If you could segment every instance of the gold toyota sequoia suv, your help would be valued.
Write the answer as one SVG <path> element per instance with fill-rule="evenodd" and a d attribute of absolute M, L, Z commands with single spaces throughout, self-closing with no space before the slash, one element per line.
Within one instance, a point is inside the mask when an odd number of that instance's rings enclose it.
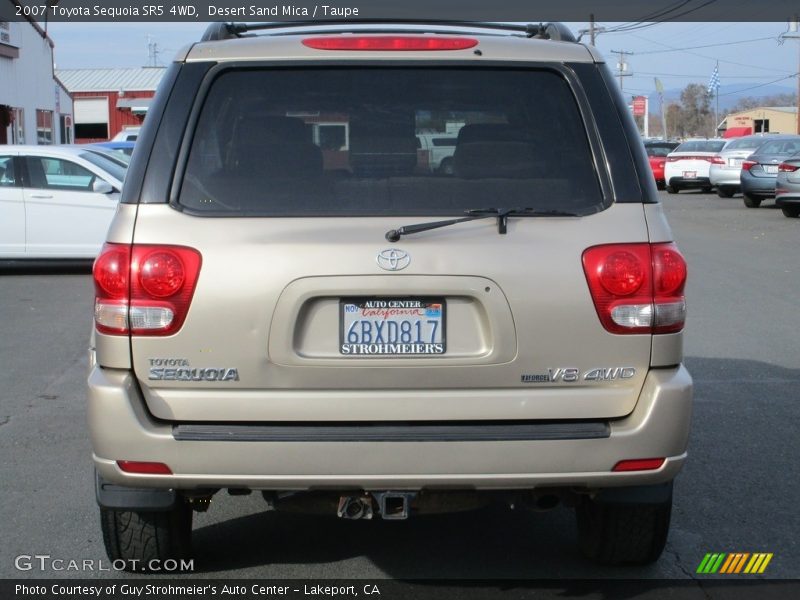
<path fill-rule="evenodd" d="M 166 72 L 141 132 L 107 241 L 94 265 L 95 303 L 89 379 L 88 411 L 102 529 L 108 556 L 138 570 L 157 560 L 189 556 L 193 511 L 205 510 L 218 491 L 263 494 L 266 509 L 304 509 L 346 519 L 404 519 L 428 512 L 471 509 L 494 501 L 541 509 L 563 504 L 576 511 L 580 546 L 587 556 L 604 563 L 648 563 L 660 557 L 669 529 L 673 481 L 686 459 L 693 381 L 681 362 L 687 267 L 665 220 L 638 131 L 606 64 L 594 48 L 577 43 L 564 25 L 354 23 L 212 24 L 201 41 L 182 50 Z"/>

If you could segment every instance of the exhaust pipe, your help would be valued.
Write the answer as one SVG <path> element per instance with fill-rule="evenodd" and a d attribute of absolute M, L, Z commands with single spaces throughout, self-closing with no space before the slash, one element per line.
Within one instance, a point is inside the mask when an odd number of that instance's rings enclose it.
<path fill-rule="evenodd" d="M 548 511 L 557 507 L 560 503 L 560 499 L 557 495 L 551 494 L 547 494 L 543 495 L 536 495 L 533 500 L 532 506 L 533 510 L 540 511 Z"/>
<path fill-rule="evenodd" d="M 337 516 L 349 520 L 372 519 L 373 515 L 372 499 L 368 496 L 341 496 L 339 500 L 337 511 Z"/>

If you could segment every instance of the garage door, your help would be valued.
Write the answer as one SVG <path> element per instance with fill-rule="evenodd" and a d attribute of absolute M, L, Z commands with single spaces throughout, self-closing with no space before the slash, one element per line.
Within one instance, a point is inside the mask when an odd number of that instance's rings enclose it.
<path fill-rule="evenodd" d="M 108 124 L 109 120 L 108 100 L 105 96 L 101 98 L 76 98 L 74 101 L 74 112 L 76 124 L 90 123 L 95 124 Z"/>

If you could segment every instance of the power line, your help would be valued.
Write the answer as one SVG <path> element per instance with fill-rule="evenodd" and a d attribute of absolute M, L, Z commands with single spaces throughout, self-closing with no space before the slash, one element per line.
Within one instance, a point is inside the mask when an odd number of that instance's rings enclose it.
<path fill-rule="evenodd" d="M 608 33 L 623 33 L 643 29 L 664 23 L 678 18 L 684 16 L 701 9 L 717 1 L 718 0 L 708 0 L 702 4 L 680 13 L 672 15 L 667 18 L 661 19 L 653 19 L 653 22 L 644 22 L 649 19 L 643 19 L 637 23 L 634 23 L 630 26 L 623 25 L 619 27 L 607 30 Z M 680 4 L 680 6 L 665 11 L 659 16 L 664 16 L 670 12 L 677 10 L 692 0 L 687 0 Z"/>
<path fill-rule="evenodd" d="M 735 91 L 736 92 L 730 92 L 723 94 L 719 94 L 719 96 L 727 96 L 737 94 L 748 91 L 763 87 L 789 79 L 793 78 L 798 77 L 798 74 L 793 74 L 788 76 L 777 79 L 769 82 Z"/>
<path fill-rule="evenodd" d="M 693 0 L 681 0 L 674 5 L 660 11 L 661 12 L 650 13 L 642 17 L 637 21 L 625 23 L 619 26 L 607 30 L 607 32 L 612 33 L 625 30 L 625 28 L 641 25 L 647 22 L 655 21 L 660 17 L 666 16 L 670 12 L 681 8 Z M 650 25 L 655 24 L 660 24 L 657 22 L 655 23 L 650 23 Z"/>
<path fill-rule="evenodd" d="M 643 75 L 661 77 L 691 78 L 704 78 L 708 77 L 708 74 L 679 74 L 669 73 L 651 72 L 637 71 L 638 74 Z M 734 76 L 726 76 L 726 79 L 756 79 L 763 80 L 763 75 L 736 75 Z"/>
<path fill-rule="evenodd" d="M 755 65 L 742 63 L 718 58 L 698 53 L 688 50 L 682 50 L 685 52 L 692 55 L 727 64 L 731 64 L 737 66 L 779 73 L 785 73 L 785 70 L 777 69 Z M 651 43 L 671 49 L 676 49 L 675 47 L 653 40 L 641 36 L 636 34 L 629 34 L 632 36 L 645 41 Z"/>
<path fill-rule="evenodd" d="M 637 52 L 636 54 L 639 55 L 660 54 L 670 52 L 678 52 L 705 48 L 725 46 L 729 46 L 746 43 L 769 40 L 777 40 L 775 36 L 767 36 L 765 37 L 755 38 L 744 40 L 740 40 L 728 42 L 724 42 L 681 48 L 674 48 L 667 50 L 657 50 Z"/>

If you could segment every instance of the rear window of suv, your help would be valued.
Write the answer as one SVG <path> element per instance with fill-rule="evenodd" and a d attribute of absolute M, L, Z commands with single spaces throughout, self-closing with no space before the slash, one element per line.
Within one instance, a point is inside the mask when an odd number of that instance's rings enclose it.
<path fill-rule="evenodd" d="M 426 68 L 363 68 L 233 69 L 221 73 L 212 81 L 195 127 L 178 197 L 179 206 L 195 214 L 282 216 L 413 215 L 458 214 L 467 209 L 489 207 L 556 209 L 587 215 L 605 208 L 587 132 L 575 98 L 564 76 L 549 70 Z M 418 136 L 455 131 L 452 173 L 442 173 L 419 148 Z"/>

